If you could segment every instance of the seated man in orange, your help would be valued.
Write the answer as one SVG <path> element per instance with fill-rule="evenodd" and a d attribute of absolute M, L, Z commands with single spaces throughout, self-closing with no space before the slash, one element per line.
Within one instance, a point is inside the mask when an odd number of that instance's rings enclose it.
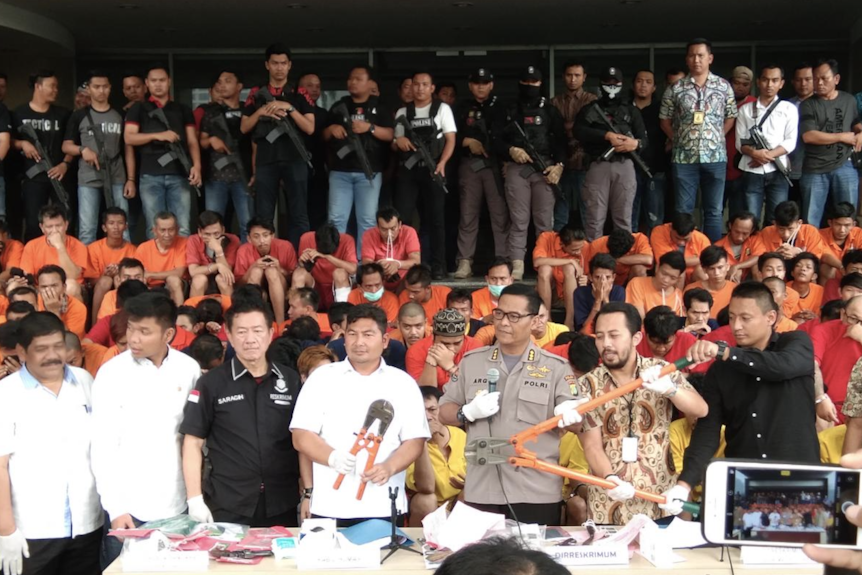
<path fill-rule="evenodd" d="M 420 386 L 435 386 L 442 390 L 443 386 L 457 373 L 459 364 L 465 353 L 480 346 L 466 334 L 466 321 L 460 313 L 451 309 L 444 309 L 435 314 L 432 323 L 433 336 L 423 339 L 408 349 L 405 360 L 406 368 L 409 375 L 415 379 Z"/>
<path fill-rule="evenodd" d="M 426 319 L 430 325 L 431 320 L 438 311 L 446 308 L 446 298 L 451 290 L 448 286 L 432 285 L 432 272 L 428 266 L 419 264 L 409 269 L 403 280 L 404 288 L 399 297 L 399 304 L 402 305 L 410 301 L 420 304 L 425 309 Z"/>
<path fill-rule="evenodd" d="M 11 269 L 15 267 L 20 267 L 21 258 L 25 244 L 11 237 L 9 233 L 8 225 L 5 219 L 0 219 L 0 250 L 0 283 L 6 282 L 10 276 Z"/>
<path fill-rule="evenodd" d="M 512 275 L 513 267 L 510 258 L 496 257 L 489 266 L 485 279 L 487 286 L 473 291 L 473 317 L 480 319 L 486 324 L 490 324 L 492 320 L 491 315 L 498 303 L 500 295 L 505 287 L 512 284 L 514 280 Z"/>
<path fill-rule="evenodd" d="M 64 271 L 65 293 L 77 299 L 82 300 L 82 286 L 89 259 L 86 246 L 74 237 L 67 235 L 68 223 L 65 211 L 55 204 L 48 204 L 40 209 L 39 214 L 40 228 L 44 235 L 31 240 L 25 245 L 21 259 L 21 269 L 28 274 L 34 274 L 44 266 L 53 265 L 61 267 Z"/>
<path fill-rule="evenodd" d="M 240 243 L 238 236 L 226 232 L 221 215 L 214 211 L 206 210 L 199 215 L 197 234 L 190 236 L 186 245 L 186 261 L 191 279 L 189 296 L 194 297 L 216 292 L 229 297 L 233 292 L 235 280 L 233 270 Z"/>
<path fill-rule="evenodd" d="M 862 249 L 854 249 L 846 252 L 842 258 L 842 268 L 841 273 L 830 279 L 824 284 L 824 290 L 823 301 L 827 302 L 832 300 L 841 299 L 840 286 L 842 278 L 849 274 L 862 272 Z M 821 270 L 824 267 L 821 263 Z"/>
<path fill-rule="evenodd" d="M 277 324 L 283 323 L 285 319 L 285 296 L 287 288 L 287 276 L 293 273 L 297 265 L 296 253 L 290 242 L 276 237 L 274 226 L 270 218 L 254 217 L 247 222 L 248 242 L 238 249 L 234 269 L 235 276 L 239 285 L 250 284 L 260 286 L 268 294 L 274 317 Z"/>
<path fill-rule="evenodd" d="M 600 253 L 606 253 L 613 257 L 616 263 L 615 280 L 616 285 L 624 286 L 631 279 L 635 277 L 642 277 L 647 275 L 647 270 L 653 266 L 653 250 L 647 237 L 641 233 L 634 233 L 618 227 L 608 235 L 597 239 L 589 244 L 589 259 Z"/>
<path fill-rule="evenodd" d="M 661 256 L 654 276 L 633 278 L 626 287 L 626 302 L 633 305 L 643 318 L 651 308 L 661 305 L 668 306 L 677 315 L 683 315 L 683 300 L 681 292 L 676 286 L 685 275 L 686 269 L 686 260 L 680 251 L 670 251 Z"/>
<path fill-rule="evenodd" d="M 685 288 L 686 292 L 692 289 L 701 288 L 707 290 L 714 300 L 710 310 L 710 318 L 716 318 L 719 312 L 729 304 L 733 290 L 738 284 L 732 281 L 727 280 L 728 256 L 725 248 L 715 245 L 706 248 L 700 255 L 701 268 L 707 276 L 707 279 L 691 283 Z"/>
<path fill-rule="evenodd" d="M 480 319 L 473 318 L 473 299 L 471 291 L 461 288 L 456 288 L 451 290 L 446 299 L 446 309 L 454 309 L 464 316 L 467 327 L 467 335 L 472 336 L 481 328 L 486 324 Z"/>
<path fill-rule="evenodd" d="M 307 287 L 291 289 L 288 294 L 288 320 L 281 327 L 281 332 L 285 331 L 291 322 L 297 318 L 306 316 L 310 317 L 316 321 L 320 327 L 321 336 L 328 337 L 332 333 L 327 314 L 318 312 L 321 299 L 319 294 L 315 289 Z"/>
<path fill-rule="evenodd" d="M 856 208 L 850 202 L 840 202 L 832 206 L 830 216 L 828 220 L 828 227 L 819 230 L 824 245 L 819 275 L 821 285 L 825 284 L 828 280 L 836 276 L 840 278 L 843 266 L 842 261 L 844 256 L 851 251 L 862 248 L 862 229 L 855 224 Z"/>
<path fill-rule="evenodd" d="M 750 212 L 743 211 L 732 215 L 727 222 L 728 233 L 714 244 L 723 247 L 727 253 L 729 268 L 727 272 L 727 277 L 730 281 L 738 283 L 747 278 L 756 269 L 757 259 L 765 250 L 756 234 L 758 218 Z"/>
<path fill-rule="evenodd" d="M 431 329 L 426 319 L 425 310 L 420 304 L 413 302 L 407 302 L 400 307 L 396 323 L 396 329 L 389 333 L 390 339 L 402 342 L 407 350 L 408 350 L 419 341 L 426 337 L 430 337 L 431 333 Z"/>
<path fill-rule="evenodd" d="M 778 308 L 778 318 L 774 328 L 777 333 L 782 333 L 795 330 L 799 327 L 797 323 L 784 315 L 783 309 L 783 305 L 786 298 L 787 290 L 787 285 L 784 281 L 777 277 L 768 277 L 761 282 L 769 289 Z"/>
<path fill-rule="evenodd" d="M 300 239 L 298 265 L 292 276 L 291 287 L 296 288 L 308 287 L 316 289 L 320 297 L 321 307 L 326 310 L 333 301 L 346 302 L 351 289 L 350 276 L 356 275 L 357 267 L 355 240 L 349 234 L 340 234 L 332 223 L 324 223 L 316 231 L 304 233 Z"/>
<path fill-rule="evenodd" d="M 784 260 L 789 260 L 802 252 L 807 251 L 819 258 L 823 255 L 824 244 L 819 230 L 811 225 L 803 223 L 797 203 L 791 201 L 780 202 L 776 207 L 772 225 L 765 227 L 759 234 L 760 240 L 766 252 L 778 252 Z"/>
<path fill-rule="evenodd" d="M 69 331 L 75 334 L 80 338 L 84 338 L 87 319 L 87 310 L 85 304 L 76 298 L 68 296 L 64 288 L 67 280 L 64 269 L 57 265 L 45 265 L 38 271 L 37 278 L 39 293 L 39 311 L 48 311 L 59 317 Z"/>
<path fill-rule="evenodd" d="M 127 217 L 125 211 L 117 206 L 106 209 L 102 217 L 102 227 L 105 237 L 88 245 L 89 265 L 84 276 L 94 282 L 93 287 L 92 314 L 93 321 L 97 320 L 103 299 L 108 292 L 116 287 L 116 277 L 118 273 L 118 263 L 125 258 L 133 258 L 135 253 L 135 246 L 125 240 L 124 235 L 127 229 Z"/>
<path fill-rule="evenodd" d="M 178 224 L 176 216 L 169 212 L 160 212 L 155 215 L 153 226 L 153 239 L 144 242 L 137 247 L 134 257 L 144 264 L 146 281 L 151 288 L 164 285 L 177 306 L 182 305 L 184 300 L 184 279 L 187 275 L 186 252 L 187 237 L 178 236 Z"/>
<path fill-rule="evenodd" d="M 817 273 L 820 268 L 820 262 L 818 258 L 809 252 L 801 252 L 790 261 L 788 265 L 791 280 L 789 284 L 799 295 L 800 313 L 796 314 L 792 319 L 798 323 L 802 323 L 813 319 L 819 316 L 822 303 L 824 288 L 816 283 Z"/>
<path fill-rule="evenodd" d="M 132 257 L 128 257 L 122 259 L 116 266 L 117 271 L 112 280 L 115 288 L 105 294 L 101 305 L 97 311 L 96 320 L 115 313 L 122 307 L 118 300 L 117 288 L 127 281 L 132 280 L 144 281 L 145 271 L 142 262 Z"/>
<path fill-rule="evenodd" d="M 760 277 L 764 279 L 771 277 L 776 277 L 784 281 L 786 280 L 786 264 L 781 254 L 777 252 L 768 252 L 761 255 L 758 260 L 758 269 Z M 786 290 L 786 297 L 782 306 L 782 310 L 785 316 L 791 318 L 800 313 L 801 309 L 799 302 L 799 293 L 789 285 Z"/>
<path fill-rule="evenodd" d="M 398 315 L 399 307 L 397 296 L 384 288 L 384 269 L 379 263 L 371 262 L 360 265 L 357 276 L 358 286 L 351 291 L 348 298 L 348 303 L 355 305 L 369 303 L 382 309 L 386 314 L 388 324 L 393 325 Z"/>
<path fill-rule="evenodd" d="M 554 301 L 562 300 L 565 308 L 565 325 L 572 329 L 574 320 L 573 294 L 576 288 L 587 284 L 585 251 L 589 250 L 585 231 L 566 227 L 558 232 L 548 231 L 539 235 L 533 253 L 533 264 L 538 273 L 536 289 L 546 308 L 551 309 Z"/>
<path fill-rule="evenodd" d="M 686 283 L 706 279 L 706 275 L 700 266 L 699 258 L 702 251 L 711 244 L 706 235 L 696 230 L 694 220 L 691 214 L 675 213 L 670 223 L 659 225 L 653 229 L 650 239 L 655 258 L 659 259 L 664 255 L 670 252 L 683 252 L 687 272 L 681 276 L 678 287 L 683 288 Z"/>
<path fill-rule="evenodd" d="M 361 264 L 376 262 L 381 265 L 384 271 L 385 287 L 389 290 L 394 290 L 409 268 L 421 262 L 420 244 L 416 230 L 411 226 L 403 224 L 399 212 L 390 206 L 378 210 L 376 217 L 376 228 L 366 230 L 362 237 L 361 248 Z"/>

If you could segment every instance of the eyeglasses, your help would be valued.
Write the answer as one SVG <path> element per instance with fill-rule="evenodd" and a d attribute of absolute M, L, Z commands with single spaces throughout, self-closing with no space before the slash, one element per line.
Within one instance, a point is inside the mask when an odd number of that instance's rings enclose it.
<path fill-rule="evenodd" d="M 850 325 L 854 325 L 857 324 L 862 323 L 862 318 L 860 318 L 847 314 L 846 313 L 845 318 Z"/>
<path fill-rule="evenodd" d="M 493 318 L 498 321 L 502 320 L 505 316 L 510 323 L 514 324 L 519 322 L 523 318 L 537 315 L 536 313 L 532 313 L 522 314 L 518 312 L 505 312 L 499 309 L 494 309 L 492 312 Z"/>

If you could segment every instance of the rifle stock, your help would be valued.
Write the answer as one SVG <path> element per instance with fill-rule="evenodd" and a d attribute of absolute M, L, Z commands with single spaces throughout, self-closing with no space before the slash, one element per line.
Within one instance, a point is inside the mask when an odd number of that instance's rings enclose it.
<path fill-rule="evenodd" d="M 53 168 L 48 159 L 49 157 L 44 148 L 34 128 L 28 124 L 22 124 L 18 129 L 19 134 L 23 135 L 35 148 L 41 159 L 36 165 L 32 167 L 26 172 L 26 176 L 31 179 L 40 173 L 44 172 L 47 174 Z M 48 177 L 48 179 L 52 186 L 58 198 L 66 210 L 70 210 L 69 198 L 65 188 L 60 180 Z"/>

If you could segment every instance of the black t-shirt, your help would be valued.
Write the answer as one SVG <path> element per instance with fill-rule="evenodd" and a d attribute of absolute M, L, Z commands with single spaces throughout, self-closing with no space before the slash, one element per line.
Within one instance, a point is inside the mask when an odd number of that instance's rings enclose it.
<path fill-rule="evenodd" d="M 667 172 L 669 165 L 669 155 L 665 149 L 667 137 L 660 127 L 659 108 L 660 110 L 660 100 L 654 97 L 652 103 L 640 110 L 640 112 L 647 134 L 647 139 L 648 143 L 645 149 L 641 150 L 640 154 L 653 173 L 660 173 Z"/>
<path fill-rule="evenodd" d="M 226 164 L 220 171 L 215 164 L 221 165 L 221 161 L 226 155 L 210 149 L 208 155 L 208 173 L 212 181 L 235 182 L 250 176 L 250 140 L 242 134 L 240 128 L 243 112 L 242 108 L 230 108 L 226 106 L 211 106 L 206 111 L 201 123 L 201 132 L 222 139 L 233 154 L 237 154 L 242 162 L 245 174 L 241 175 L 238 166 L 233 162 Z M 226 124 L 231 136 L 228 138 L 224 128 Z M 218 121 L 218 116 L 224 117 L 224 123 Z"/>
<path fill-rule="evenodd" d="M 66 130 L 66 126 L 70 116 L 70 111 L 62 107 L 51 105 L 46 113 L 34 111 L 27 102 L 15 109 L 12 114 L 12 131 L 16 139 L 27 139 L 18 133 L 18 128 L 26 123 L 33 127 L 48 157 L 49 163 L 53 166 L 60 164 L 64 157 L 62 150 L 62 144 Z M 24 158 L 24 171 L 30 170 L 36 163 L 32 160 Z M 39 181 L 48 181 L 46 172 L 41 172 L 32 180 Z"/>
<path fill-rule="evenodd" d="M 0 103 L 0 133 L 11 133 L 11 117 L 7 107 L 4 104 Z M 5 163 L 3 159 L 0 159 L 0 177 L 4 177 L 4 165 Z"/>
<path fill-rule="evenodd" d="M 137 147 L 140 151 L 140 166 L 138 173 L 142 175 L 186 175 L 179 161 L 174 160 L 162 167 L 157 160 L 169 152 L 168 143 L 154 141 Z M 153 99 L 147 101 L 134 104 L 126 114 L 126 123 L 138 125 L 140 133 L 157 133 L 169 130 L 164 124 L 156 118 L 150 116 L 150 112 L 157 106 Z M 179 134 L 181 145 L 187 149 L 186 132 L 186 127 L 195 127 L 194 117 L 190 108 L 182 104 L 169 100 L 162 108 L 172 130 Z"/>
<path fill-rule="evenodd" d="M 299 502 L 299 458 L 292 442 L 292 434 L 289 428 L 300 386 L 299 378 L 296 372 L 282 365 L 270 364 L 270 370 L 258 383 L 238 359 L 235 358 L 201 376 L 192 395 L 196 400 L 187 402 L 179 432 L 206 439 L 212 471 L 204 487 L 205 492 L 217 507 L 239 515 L 254 516 L 261 490 L 266 489 L 266 516 L 282 514 L 296 508 Z"/>
<path fill-rule="evenodd" d="M 356 103 L 348 96 L 332 106 L 328 115 L 327 126 L 345 124 L 344 111 L 346 105 L 350 121 L 359 120 L 369 122 L 379 127 L 394 128 L 394 118 L 387 108 L 381 105 L 376 97 L 372 96 L 366 101 L 361 103 Z M 381 141 L 368 132 L 358 135 L 363 145 L 374 173 L 382 172 L 385 168 L 388 161 L 389 144 Z M 331 138 L 328 143 L 333 152 L 330 166 L 333 171 L 352 172 L 363 172 L 356 153 L 351 153 L 342 158 L 337 157 L 337 152 L 340 148 L 348 143 L 348 139 L 342 140 Z"/>
<path fill-rule="evenodd" d="M 254 142 L 257 144 L 256 165 L 262 165 L 280 162 L 298 162 L 302 161 L 300 154 L 287 134 L 283 134 L 270 143 L 266 138 L 269 133 L 277 127 L 276 120 L 266 117 L 261 117 L 252 133 Z M 259 91 L 268 89 L 274 100 L 290 103 L 301 115 L 314 114 L 314 107 L 305 95 L 292 92 L 287 92 L 268 86 L 253 88 L 246 101 L 243 111 L 243 115 L 250 116 L 267 103 Z M 306 134 L 294 124 L 294 126 L 301 137 Z M 294 122 L 289 117 L 287 121 Z"/>
<path fill-rule="evenodd" d="M 818 131 L 826 133 L 839 133 L 852 131 L 853 126 L 860 123 L 856 102 L 853 96 L 845 92 L 839 91 L 836 98 L 832 100 L 825 100 L 816 96 L 809 98 L 802 103 L 799 110 L 800 119 L 799 136 L 809 131 Z M 825 145 L 805 144 L 805 154 L 802 173 L 828 173 L 838 168 L 847 161 L 853 151 L 853 147 L 842 143 Z"/>

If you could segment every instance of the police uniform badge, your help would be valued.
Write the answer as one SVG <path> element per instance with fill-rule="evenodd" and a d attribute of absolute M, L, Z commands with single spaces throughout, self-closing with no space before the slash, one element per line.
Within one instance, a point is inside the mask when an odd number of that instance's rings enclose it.
<path fill-rule="evenodd" d="M 275 389 L 280 393 L 287 391 L 287 387 L 284 379 L 280 378 L 278 378 L 275 385 Z"/>
<path fill-rule="evenodd" d="M 528 71 L 529 74 L 533 74 L 535 72 L 535 68 L 533 66 L 529 66 L 527 71 Z"/>
<path fill-rule="evenodd" d="M 536 116 L 535 119 L 535 125 L 540 125 L 543 123 L 542 118 L 541 116 Z"/>

